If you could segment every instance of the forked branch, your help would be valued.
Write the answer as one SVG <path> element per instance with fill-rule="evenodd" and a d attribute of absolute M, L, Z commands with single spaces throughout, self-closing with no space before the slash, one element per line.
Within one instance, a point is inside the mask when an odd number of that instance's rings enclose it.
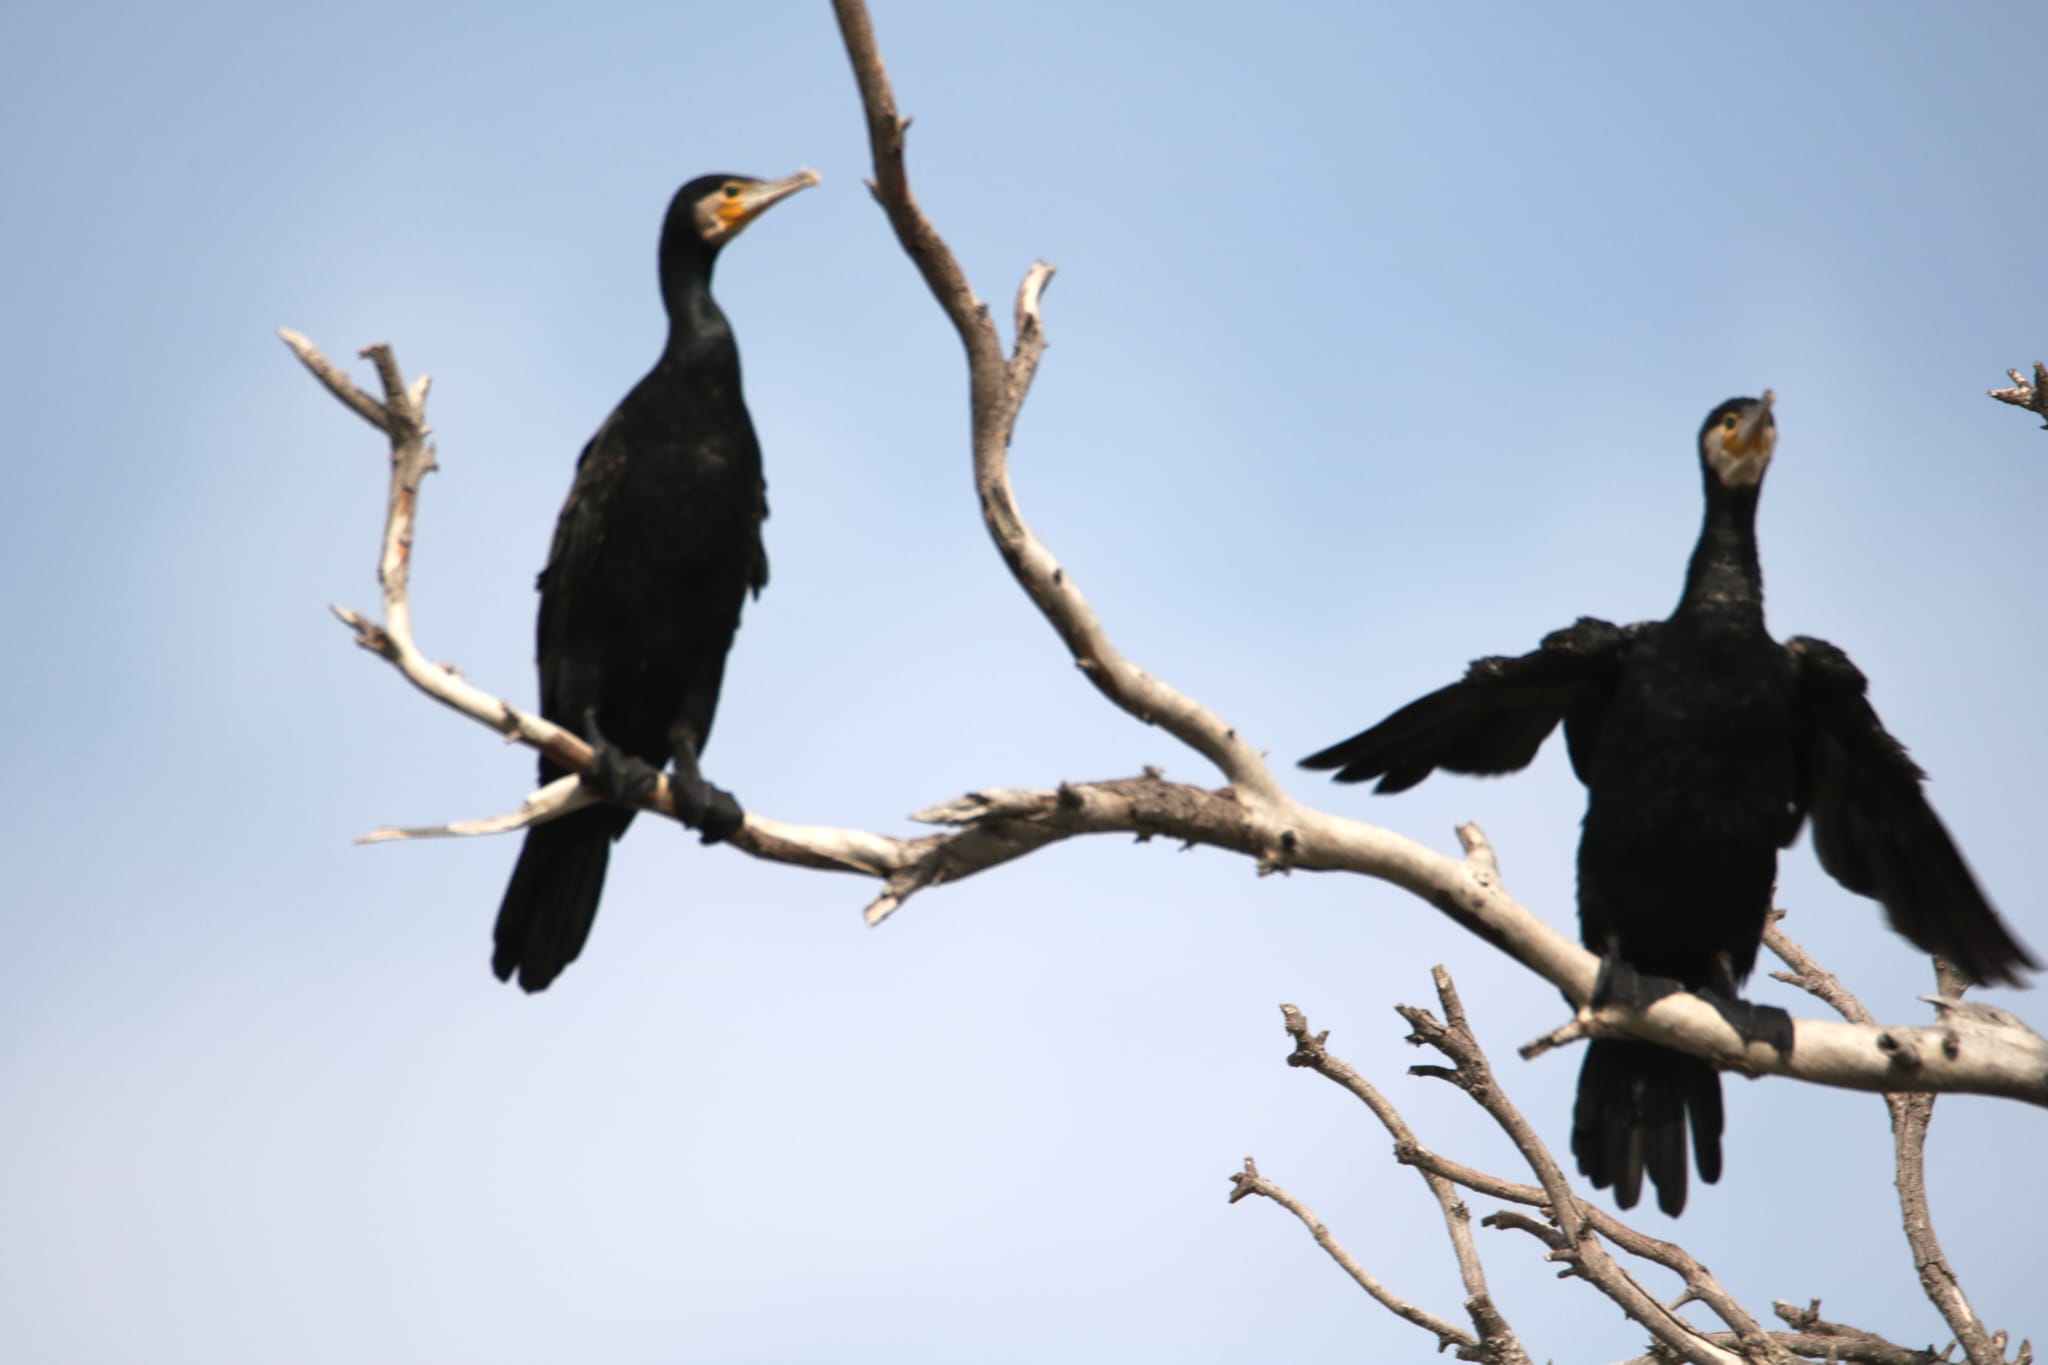
<path fill-rule="evenodd" d="M 1482 1225 L 1531 1235 L 1568 1277 L 1585 1281 L 1653 1333 L 1658 1350 L 1641 1361 L 1743 1362 L 1747 1365 L 1787 1365 L 1805 1359 L 1884 1365 L 1933 1365 L 1937 1356 L 1898 1345 L 1870 1332 L 1820 1319 L 1818 1301 L 1802 1311 L 1778 1302 L 1773 1309 L 1791 1330 L 1770 1330 L 1681 1246 L 1645 1235 L 1593 1203 L 1579 1199 L 1540 1137 L 1508 1098 L 1470 1026 L 1450 977 L 1440 966 L 1433 971 L 1443 1018 L 1421 1008 L 1397 1007 L 1412 1029 L 1409 1041 L 1433 1047 L 1451 1064 L 1412 1067 L 1410 1073 L 1447 1080 L 1472 1097 L 1507 1135 L 1541 1184 L 1518 1183 L 1462 1165 L 1425 1147 L 1387 1098 L 1327 1047 L 1327 1034 L 1312 1034 L 1299 1009 L 1282 1006 L 1287 1031 L 1295 1046 L 1287 1062 L 1328 1078 L 1364 1103 L 1395 1139 L 1395 1159 L 1422 1172 L 1445 1209 L 1478 1340 L 1392 1297 L 1293 1196 L 1269 1187 L 1250 1160 L 1234 1179 L 1233 1201 L 1247 1194 L 1264 1194 L 1302 1217 L 1325 1250 L 1359 1283 L 1398 1315 L 1440 1333 L 1440 1344 L 1456 1347 L 1459 1359 L 1526 1360 L 1525 1350 L 1493 1308 L 1468 1239 L 1459 1237 L 1465 1207 L 1454 1186 L 1514 1206 L 1487 1214 Z M 1663 1303 L 1607 1252 L 1607 1246 L 1676 1274 L 1684 1288 L 1676 1300 Z M 1721 1328 L 1705 1328 L 1678 1314 L 1687 1303 L 1699 1303 L 1721 1321 Z"/>
<path fill-rule="evenodd" d="M 1903 1226 L 1924 1291 L 1948 1325 L 1970 1365 L 2004 1365 L 2006 1339 L 1989 1331 L 1973 1310 L 1936 1236 L 1926 1188 L 1924 1149 L 1936 1097 L 1930 1093 L 1885 1093 L 1884 1098 L 1890 1118 L 1895 1144 L 1895 1179 Z M 1867 1024 L 1871 1017 L 1858 998 L 1782 930 L 1782 911 L 1774 911 L 1763 942 L 1791 970 L 1773 973 L 1773 978 L 1799 987 L 1829 1004 L 1851 1022 Z M 1937 995 L 1928 998 L 1945 1019 L 1958 1022 L 1974 1017 L 1998 1021 L 2012 1017 L 1992 1007 L 1962 1003 L 1969 983 L 1939 958 L 1935 962 Z M 2022 1342 L 2021 1359 L 2031 1358 L 2030 1343 Z"/>
<path fill-rule="evenodd" d="M 2007 372 L 2013 387 L 1989 390 L 1987 395 L 1997 400 L 2026 409 L 2043 418 L 2043 427 L 2048 429 L 2048 365 L 2035 361 L 2031 383 L 2018 369 L 2009 369 Z"/>

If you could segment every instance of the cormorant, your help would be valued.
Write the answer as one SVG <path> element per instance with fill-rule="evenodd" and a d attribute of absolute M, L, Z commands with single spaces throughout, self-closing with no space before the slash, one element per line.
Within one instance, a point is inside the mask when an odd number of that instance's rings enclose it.
<path fill-rule="evenodd" d="M 760 529 L 767 512 L 760 452 L 742 393 L 738 352 L 729 323 L 709 292 L 713 264 L 721 247 L 773 204 L 819 181 L 812 171 L 770 182 L 727 173 L 699 177 L 680 187 L 669 205 L 661 237 L 658 274 L 670 329 L 661 357 L 610 414 L 584 448 L 539 581 L 537 648 L 542 715 L 587 737 L 599 750 L 595 787 L 612 798 L 647 786 L 670 759 L 680 817 L 709 843 L 731 836 L 745 818 L 733 797 L 703 780 L 698 763 L 712 724 L 727 653 L 749 592 L 758 595 L 769 575 Z M 582 950 L 596 912 L 611 845 L 630 825 L 634 810 L 606 804 L 530 828 L 496 920 L 493 972 L 533 993 L 544 989 Z M 565 774 L 544 757 L 538 767 L 543 784 Z"/>
<path fill-rule="evenodd" d="M 1679 984 L 1712 1000 L 1740 1031 L 1790 1047 L 1789 1017 L 1740 1003 L 1736 993 L 1753 968 L 1771 904 L 1778 856 L 1810 816 L 1819 862 L 1846 889 L 1881 901 L 1893 929 L 1977 981 L 2018 984 L 2020 968 L 2038 965 L 1999 921 L 1922 792 L 1923 774 L 1870 708 L 1864 675 L 1832 644 L 1799 636 L 1780 646 L 1766 630 L 1755 523 L 1760 486 L 1776 442 L 1771 393 L 1716 406 L 1698 434 L 1706 513 L 1678 607 L 1667 621 L 1620 627 L 1588 617 L 1547 637 L 1533 654 L 1476 660 L 1462 680 L 1408 705 L 1370 729 L 1302 761 L 1347 783 L 1379 778 L 1376 792 L 1402 792 L 1434 771 L 1492 775 L 1523 769 L 1562 720 L 1573 769 L 1589 793 L 1577 863 L 1582 943 L 1604 958 L 1597 999 L 1647 1003 Z M 1723 1118 L 1717 1071 L 1704 1060 L 1640 1041 L 1593 1040 L 1584 1055 L 1571 1140 L 1580 1171 L 1627 1209 L 1636 1203 L 1646 1167 L 1667 1215 L 1685 1206 L 1688 1116 L 1699 1176 L 1710 1184 L 1719 1177 Z"/>

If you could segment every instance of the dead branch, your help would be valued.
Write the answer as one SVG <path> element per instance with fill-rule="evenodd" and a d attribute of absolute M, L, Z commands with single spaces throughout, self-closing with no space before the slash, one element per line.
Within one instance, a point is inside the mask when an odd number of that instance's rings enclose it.
<path fill-rule="evenodd" d="M 2037 360 L 2033 367 L 2033 378 L 2031 384 L 2017 368 L 2006 371 L 2014 385 L 2010 388 L 1989 390 L 1988 395 L 1993 399 L 2026 409 L 2044 418 L 2043 428 L 2048 430 L 2048 366 Z"/>
<path fill-rule="evenodd" d="M 414 643 L 409 603 L 409 576 L 418 499 L 423 478 L 437 466 L 424 411 L 430 380 L 424 374 L 407 387 L 389 344 L 375 343 L 359 352 L 376 367 L 385 397 L 381 402 L 357 386 L 301 334 L 283 327 L 278 334 L 319 381 L 341 402 L 387 436 L 390 444 L 390 484 L 378 574 L 386 617 L 381 625 L 354 611 L 334 606 L 334 614 L 353 631 L 358 644 L 394 664 L 417 688 L 438 700 L 545 754 L 578 774 L 587 771 L 592 752 L 582 739 L 541 718 L 522 711 L 466 682 L 454 668 L 427 660 Z"/>
<path fill-rule="evenodd" d="M 1925 1181 L 1925 1143 L 1936 1097 L 1929 1093 L 1885 1093 L 1885 1100 L 1894 1136 L 1895 1174 L 1903 1226 L 1923 1290 L 1949 1327 L 1970 1365 L 2005 1365 L 2005 1336 L 1989 1332 L 1973 1310 L 1936 1236 Z M 1783 911 L 1774 911 L 1763 941 L 1791 970 L 1771 975 L 1823 999 L 1853 1023 L 1869 1023 L 1870 1015 L 1858 998 L 1782 930 Z M 1943 1018 L 1959 1026 L 1964 1020 L 1991 1017 L 1992 1022 L 2012 1017 L 1992 1007 L 1964 1004 L 1961 998 L 1970 984 L 1938 957 L 1935 961 L 1937 995 L 1929 998 Z"/>
<path fill-rule="evenodd" d="M 1443 1213 L 1467 1296 L 1464 1306 L 1478 1334 L 1477 1353 L 1468 1357 L 1461 1349 L 1460 1358 L 1482 1359 L 1504 1365 L 1529 1359 L 1488 1289 L 1480 1257 L 1470 1231 L 1470 1213 L 1451 1180 L 1422 1164 L 1403 1161 L 1415 1165 Z M 1327 1033 L 1311 1035 L 1304 1015 L 1294 1005 L 1281 1005 L 1287 1033 L 1296 1044 L 1287 1064 L 1309 1069 L 1337 1083 L 1366 1104 L 1394 1138 L 1397 1152 L 1422 1150 L 1411 1129 L 1393 1105 L 1357 1071 L 1325 1048 Z"/>
<path fill-rule="evenodd" d="M 1773 1301 L 1773 1311 L 1799 1337 L 1823 1346 L 1843 1361 L 1865 1362 L 1869 1365 L 1933 1365 L 1941 1358 L 1930 1350 L 1917 1350 L 1899 1347 L 1863 1330 L 1825 1320 L 1820 1317 L 1820 1300 L 1813 1300 L 1803 1310 L 1783 1301 Z M 1801 1348 L 1804 1354 L 1823 1354 L 1820 1350 Z"/>
<path fill-rule="evenodd" d="M 1243 1170 L 1233 1175 L 1229 1202 L 1235 1203 L 1249 1195 L 1260 1195 L 1288 1210 L 1301 1220 L 1315 1240 L 1360 1287 L 1390 1311 L 1438 1337 L 1438 1352 L 1455 1347 L 1460 1359 L 1476 1360 L 1488 1358 L 1479 1354 L 1479 1343 L 1462 1329 L 1403 1300 L 1384 1287 L 1349 1254 L 1307 1206 L 1259 1173 L 1253 1158 L 1246 1157 Z"/>
<path fill-rule="evenodd" d="M 1451 1062 L 1450 1068 L 1421 1064 L 1410 1072 L 1449 1081 L 1470 1096 L 1508 1136 L 1541 1185 L 1542 1202 L 1558 1235 L 1545 1258 L 1563 1263 L 1568 1274 L 1586 1280 L 1651 1332 L 1661 1345 L 1682 1358 L 1703 1365 L 1742 1359 L 1704 1340 L 1697 1329 L 1648 1292 L 1609 1255 L 1592 1225 L 1590 1206 L 1581 1203 L 1548 1148 L 1495 1080 L 1487 1058 L 1470 1028 L 1450 974 L 1440 965 L 1431 970 L 1445 1018 L 1418 1007 L 1396 1006 L 1411 1028 L 1410 1042 L 1434 1048 Z M 1740 1322 L 1748 1318 L 1730 1298 L 1726 1300 Z M 1756 1359 L 1779 1360 L 1778 1355 L 1764 1354 Z"/>
<path fill-rule="evenodd" d="M 1767 1330 L 1703 1265 L 1678 1245 L 1649 1237 L 1594 1204 L 1578 1200 L 1541 1141 L 1500 1089 L 1448 975 L 1440 966 L 1434 972 L 1444 1019 L 1405 1005 L 1398 1010 L 1414 1029 L 1410 1042 L 1426 1043 L 1445 1055 L 1453 1065 L 1411 1067 L 1411 1073 L 1449 1080 L 1474 1098 L 1509 1136 L 1544 1185 L 1525 1185 L 1461 1165 L 1423 1146 L 1394 1106 L 1356 1070 L 1327 1049 L 1327 1034 L 1312 1034 L 1301 1010 L 1282 1005 L 1286 1029 L 1295 1046 L 1287 1063 L 1322 1074 L 1367 1105 L 1395 1139 L 1396 1159 L 1423 1172 L 1442 1203 L 1463 1210 L 1453 1186 L 1535 1210 L 1535 1216 L 1505 1208 L 1481 1219 L 1485 1227 L 1529 1233 L 1546 1248 L 1546 1258 L 1566 1265 L 1565 1274 L 1590 1283 L 1658 1336 L 1660 1352 L 1641 1360 L 1724 1360 L 1785 1365 L 1800 1357 L 1875 1365 L 1929 1365 L 1939 1357 L 1892 1343 L 1876 1334 L 1820 1319 L 1818 1301 L 1804 1311 L 1773 1304 L 1791 1331 Z M 1620 1266 L 1586 1253 L 1603 1242 L 1678 1274 L 1685 1291 L 1669 1304 L 1660 1303 Z M 1481 1343 L 1460 1358 L 1509 1359 L 1509 1355 L 1483 1355 L 1488 1348 L 1522 1350 L 1502 1321 L 1496 1337 L 1473 1312 Z M 1676 1316 L 1676 1308 L 1697 1301 L 1721 1319 L 1727 1330 L 1704 1330 Z M 1456 1234 L 1463 1218 L 1453 1221 L 1453 1240 L 1462 1271 L 1479 1258 Z M 1484 1280 L 1466 1274 L 1467 1291 L 1484 1296 Z"/>
<path fill-rule="evenodd" d="M 1027 271 L 1015 301 L 1015 350 L 1006 358 L 989 309 L 976 295 L 959 264 L 912 194 L 903 157 L 908 121 L 899 116 L 864 0 L 833 0 L 864 108 L 876 175 L 868 184 L 937 302 L 957 329 L 970 362 L 975 477 L 987 529 L 1014 577 L 1059 634 L 1079 668 L 1115 705 L 1148 724 L 1157 724 L 1213 762 L 1251 806 L 1289 804 L 1257 750 L 1215 714 L 1169 684 L 1145 673 L 1115 648 L 1080 589 L 1024 521 L 1009 481 L 1007 454 L 1011 433 L 1046 345 L 1039 300 L 1054 271 L 1041 260 Z"/>

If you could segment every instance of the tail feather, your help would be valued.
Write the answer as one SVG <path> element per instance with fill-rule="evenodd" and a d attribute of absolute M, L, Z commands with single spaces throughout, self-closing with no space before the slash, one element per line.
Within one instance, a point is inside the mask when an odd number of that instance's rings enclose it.
<path fill-rule="evenodd" d="M 530 829 L 503 899 L 494 931 L 493 973 L 503 982 L 517 974 L 521 988 L 530 993 L 544 990 L 582 950 L 597 912 L 612 843 L 623 831 L 631 811 L 594 807 Z"/>
<path fill-rule="evenodd" d="M 1724 1119 L 1718 1074 L 1703 1060 L 1643 1042 L 1603 1040 L 1590 1043 L 1582 1069 L 1574 1114 L 1572 1149 L 1580 1170 L 1598 1190 L 1613 1187 L 1617 1204 L 1626 1210 L 1637 1203 L 1645 1170 L 1656 1188 L 1660 1209 L 1674 1217 L 1683 1211 L 1687 1193 L 1687 1132 L 1690 1127 L 1695 1164 L 1703 1183 L 1717 1182 L 1722 1168 L 1720 1141 Z"/>

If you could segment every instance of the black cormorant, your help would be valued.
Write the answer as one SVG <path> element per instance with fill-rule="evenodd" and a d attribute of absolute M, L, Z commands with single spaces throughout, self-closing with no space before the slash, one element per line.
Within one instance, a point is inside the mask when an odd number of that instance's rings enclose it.
<path fill-rule="evenodd" d="M 1561 720 L 1574 770 L 1589 792 L 1577 865 L 1582 942 L 1604 958 L 1600 999 L 1647 1003 L 1676 982 L 1713 1000 L 1739 1029 L 1789 1047 L 1789 1021 L 1781 1012 L 1740 1005 L 1736 993 L 1753 968 L 1771 903 L 1778 855 L 1809 817 L 1820 864 L 1848 890 L 1880 900 L 1894 929 L 1979 982 L 2018 983 L 2020 968 L 2038 965 L 1999 921 L 1922 792 L 1922 774 L 1867 703 L 1864 677 L 1834 645 L 1801 636 L 1780 645 L 1766 631 L 1755 523 L 1760 484 L 1776 443 L 1772 396 L 1725 401 L 1708 416 L 1697 441 L 1705 487 L 1705 520 L 1677 609 L 1667 621 L 1620 627 L 1588 617 L 1547 637 L 1531 655 L 1479 659 L 1459 682 L 1408 705 L 1370 729 L 1302 761 L 1347 783 L 1377 778 L 1382 794 L 1409 789 L 1435 770 L 1493 775 L 1522 769 Z M 1591 1041 L 1581 1071 L 1571 1144 L 1582 1173 L 1626 1208 L 1635 1205 L 1646 1167 L 1668 1215 L 1685 1206 L 1688 1119 L 1700 1178 L 1718 1179 L 1723 1118 L 1717 1072 L 1704 1060 L 1637 1041 Z"/>
<path fill-rule="evenodd" d="M 586 443 L 540 579 L 537 646 L 542 715 L 590 739 L 599 749 L 599 788 L 612 796 L 647 782 L 671 759 L 680 816 L 710 843 L 733 834 L 744 818 L 733 797 L 703 780 L 698 762 L 712 725 L 728 650 L 749 593 L 759 594 L 769 574 L 760 531 L 767 507 L 759 448 L 742 393 L 738 352 L 728 321 L 709 292 L 713 265 L 720 248 L 770 206 L 819 180 L 808 170 L 777 181 L 711 174 L 682 185 L 670 203 L 661 238 L 658 273 L 670 327 L 662 356 Z M 496 919 L 493 971 L 532 992 L 544 989 L 582 949 L 597 909 L 611 844 L 628 828 L 634 811 L 609 805 L 587 808 L 530 829 Z M 539 764 L 543 784 L 564 774 L 544 757 Z"/>

